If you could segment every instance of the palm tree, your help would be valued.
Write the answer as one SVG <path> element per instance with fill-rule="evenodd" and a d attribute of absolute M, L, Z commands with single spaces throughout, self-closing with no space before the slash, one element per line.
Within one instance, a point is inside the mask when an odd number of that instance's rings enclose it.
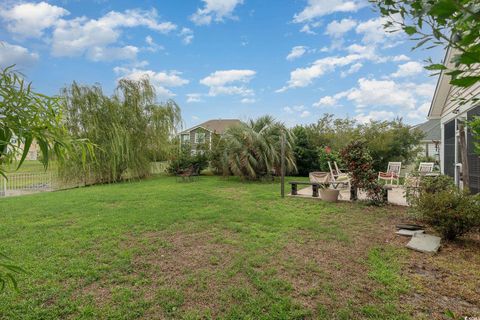
<path fill-rule="evenodd" d="M 240 125 L 229 128 L 224 135 L 223 160 L 224 172 L 230 172 L 233 174 L 249 180 L 255 180 L 267 175 L 280 173 L 281 157 L 281 136 L 285 134 L 285 150 L 286 168 L 287 172 L 297 171 L 293 151 L 294 134 L 282 123 L 277 121 L 272 117 L 267 115 L 254 120 L 249 121 Z"/>

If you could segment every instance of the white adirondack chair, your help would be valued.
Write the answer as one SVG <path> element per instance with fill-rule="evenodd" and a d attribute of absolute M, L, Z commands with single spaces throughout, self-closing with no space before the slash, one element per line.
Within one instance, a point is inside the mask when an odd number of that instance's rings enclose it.
<path fill-rule="evenodd" d="M 328 162 L 328 164 L 330 171 L 330 175 L 334 183 L 335 182 L 343 182 L 347 183 L 341 186 L 343 187 L 340 187 L 340 183 L 338 189 L 346 189 L 350 190 L 351 188 L 351 180 L 348 174 L 340 171 L 336 162 L 334 162 L 335 169 L 334 171 L 330 162 Z"/>
<path fill-rule="evenodd" d="M 379 172 L 378 177 L 378 181 L 383 180 L 389 182 L 392 186 L 395 182 L 398 186 L 400 183 L 400 175 L 402 163 L 400 162 L 389 162 L 388 164 L 387 171 L 385 172 Z"/>
<path fill-rule="evenodd" d="M 405 177 L 405 185 L 407 186 L 414 187 L 418 187 L 420 182 L 420 176 L 424 176 L 428 175 L 432 173 L 434 168 L 434 163 L 432 162 L 421 162 L 419 165 L 418 170 L 415 172 L 419 174 L 413 174 L 407 173 Z"/>
<path fill-rule="evenodd" d="M 425 175 L 433 172 L 434 167 L 434 163 L 432 162 L 421 162 L 417 171 L 420 175 Z"/>

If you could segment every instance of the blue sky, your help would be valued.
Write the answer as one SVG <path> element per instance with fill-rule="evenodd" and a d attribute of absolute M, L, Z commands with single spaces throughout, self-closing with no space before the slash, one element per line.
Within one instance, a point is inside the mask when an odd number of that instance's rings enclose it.
<path fill-rule="evenodd" d="M 173 99 L 180 105 L 186 126 L 213 118 L 239 118 L 244 120 L 268 113 L 290 125 L 315 122 L 323 113 L 332 113 L 339 117 L 354 117 L 360 122 L 389 119 L 401 115 L 409 124 L 424 121 L 437 80 L 421 67 L 428 56 L 438 61 L 443 57 L 443 49 L 411 51 L 412 43 L 401 33 L 385 33 L 382 27 L 384 20 L 363 0 L 204 0 L 122 1 L 86 0 L 40 1 L 34 2 L 5 0 L 0 6 L 0 67 L 13 64 L 31 80 L 37 90 L 47 94 L 57 94 L 62 87 L 74 81 L 84 84 L 100 83 L 107 94 L 111 94 L 118 79 L 124 77 L 134 79 L 149 76 L 154 84 L 160 99 Z"/>

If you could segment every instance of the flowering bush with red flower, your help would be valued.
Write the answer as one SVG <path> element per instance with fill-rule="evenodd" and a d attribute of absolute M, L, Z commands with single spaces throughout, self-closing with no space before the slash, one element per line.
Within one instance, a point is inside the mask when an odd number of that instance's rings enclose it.
<path fill-rule="evenodd" d="M 356 190 L 361 189 L 365 190 L 372 204 L 377 205 L 383 204 L 383 192 L 385 192 L 377 180 L 377 174 L 373 167 L 373 160 L 367 147 L 366 142 L 361 140 L 359 141 L 354 141 L 349 144 L 343 149 L 342 149 L 340 154 L 345 165 L 346 165 L 347 169 L 350 174 L 352 187 Z"/>

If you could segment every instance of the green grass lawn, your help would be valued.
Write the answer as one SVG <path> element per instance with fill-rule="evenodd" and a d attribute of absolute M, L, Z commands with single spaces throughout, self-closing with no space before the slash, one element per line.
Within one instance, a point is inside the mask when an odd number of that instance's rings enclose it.
<path fill-rule="evenodd" d="M 224 180 L 217 177 L 202 177 L 195 183 L 177 183 L 172 177 L 157 177 L 146 181 L 94 187 L 0 199 L 0 249 L 26 269 L 28 274 L 18 276 L 19 292 L 8 291 L 0 297 L 0 319 L 7 319 L 260 319 L 431 319 L 431 314 L 440 317 L 448 309 L 459 315 L 478 315 L 480 273 L 479 238 L 475 235 L 457 243 L 446 244 L 437 256 L 429 256 L 404 249 L 406 239 L 393 235 L 395 222 L 406 221 L 404 209 L 395 207 L 373 208 L 357 203 L 328 204 L 317 200 L 279 197 L 279 183 L 242 183 L 234 179 Z"/>

